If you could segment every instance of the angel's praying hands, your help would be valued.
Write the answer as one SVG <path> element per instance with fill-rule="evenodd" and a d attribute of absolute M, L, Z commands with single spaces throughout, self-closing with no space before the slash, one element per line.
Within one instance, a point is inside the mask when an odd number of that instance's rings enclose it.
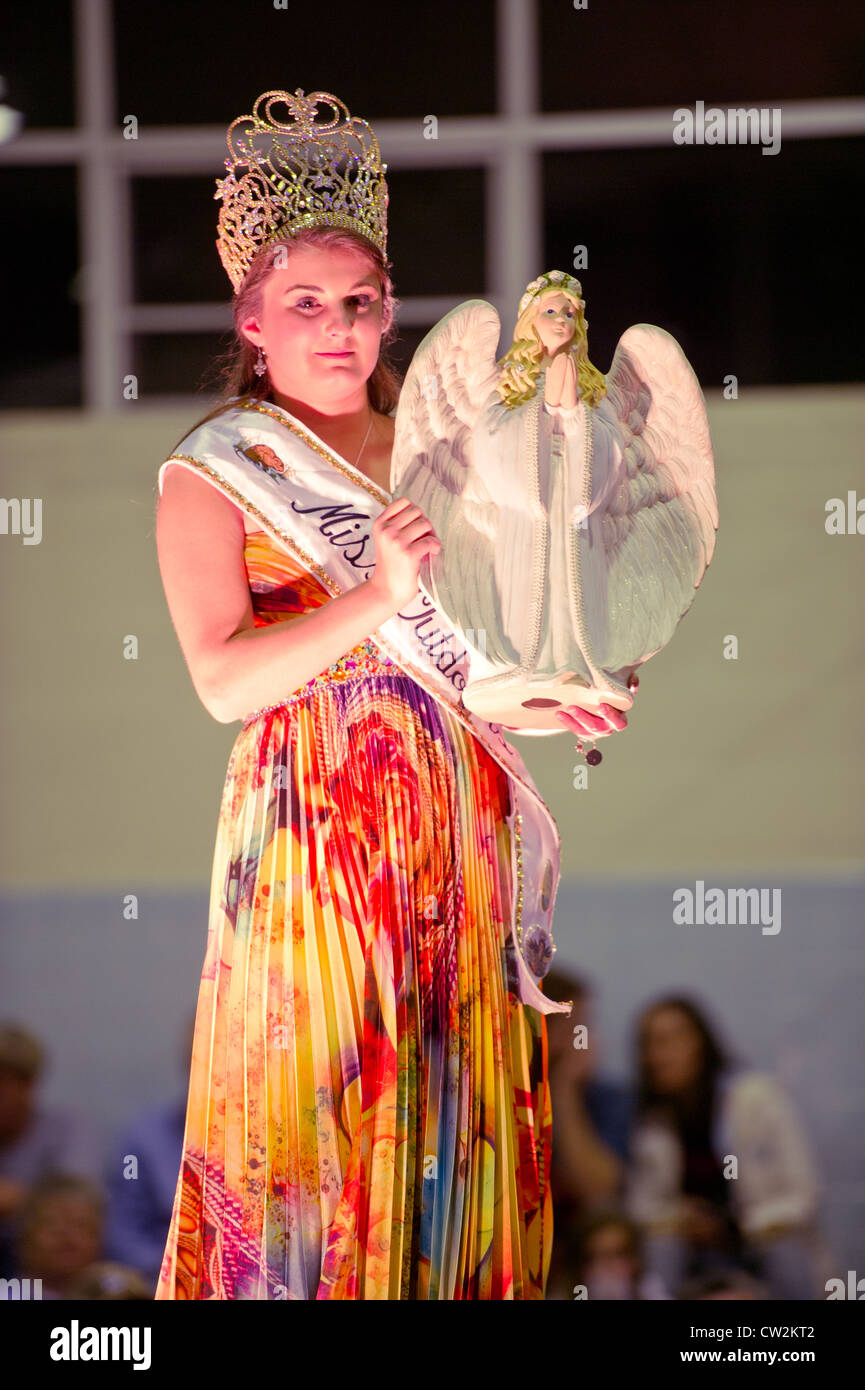
<path fill-rule="evenodd" d="M 546 372 L 544 398 L 547 405 L 554 408 L 559 407 L 570 410 L 576 405 L 578 396 L 578 375 L 575 361 L 572 355 L 564 352 L 555 355 Z"/>

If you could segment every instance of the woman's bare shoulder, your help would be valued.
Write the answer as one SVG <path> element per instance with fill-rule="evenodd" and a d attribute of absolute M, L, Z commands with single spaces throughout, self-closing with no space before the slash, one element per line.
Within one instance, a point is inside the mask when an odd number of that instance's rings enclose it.
<path fill-rule="evenodd" d="M 190 525 L 199 523 L 225 531 L 237 533 L 258 529 L 254 521 L 203 473 L 178 461 L 173 461 L 177 466 L 167 467 L 162 476 L 162 484 L 158 505 L 158 514 L 164 521 L 171 517 Z"/>

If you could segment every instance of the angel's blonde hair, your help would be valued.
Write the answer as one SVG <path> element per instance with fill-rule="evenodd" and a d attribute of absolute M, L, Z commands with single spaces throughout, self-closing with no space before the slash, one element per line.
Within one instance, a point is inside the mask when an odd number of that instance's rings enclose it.
<path fill-rule="evenodd" d="M 509 410 L 534 398 L 545 349 L 534 327 L 534 317 L 543 298 L 549 293 L 563 293 L 575 309 L 574 339 L 567 353 L 576 359 L 579 395 L 587 405 L 595 407 L 606 394 L 605 376 L 587 359 L 587 328 L 581 299 L 565 285 L 551 283 L 534 296 L 517 319 L 512 345 L 496 364 L 501 369 L 496 389 Z"/>

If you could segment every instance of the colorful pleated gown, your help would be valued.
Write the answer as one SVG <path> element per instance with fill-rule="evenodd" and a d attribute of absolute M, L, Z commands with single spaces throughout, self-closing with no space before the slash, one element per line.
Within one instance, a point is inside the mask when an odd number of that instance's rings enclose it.
<path fill-rule="evenodd" d="M 232 749 L 218 820 L 206 952 L 198 1000 L 182 1161 L 156 1299 L 542 1299 L 553 1237 L 548 1181 L 551 1129 L 544 1017 L 518 1001 L 510 924 L 509 778 L 470 730 L 368 640 L 283 705 L 251 713 Z M 245 553 L 256 626 L 288 620 L 329 600 L 325 588 L 266 534 L 247 535 Z"/>

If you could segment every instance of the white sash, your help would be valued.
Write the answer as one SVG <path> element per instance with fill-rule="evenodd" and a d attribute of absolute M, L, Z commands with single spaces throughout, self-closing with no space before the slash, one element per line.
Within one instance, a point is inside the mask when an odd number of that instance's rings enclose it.
<path fill-rule="evenodd" d="M 372 521 L 393 499 L 285 410 L 269 402 L 239 397 L 237 403 L 190 432 L 159 468 L 158 483 L 161 493 L 165 469 L 173 460 L 195 469 L 257 521 L 262 529 L 321 581 L 331 595 L 336 597 L 371 576 L 375 563 Z M 369 635 L 394 663 L 441 703 L 471 731 L 510 777 L 511 809 L 507 822 L 510 832 L 513 897 L 510 928 L 519 974 L 520 999 L 543 1013 L 570 1013 L 570 1004 L 553 1002 L 543 994 L 519 947 L 516 929 L 518 879 L 515 816 L 520 813 L 523 898 L 521 927 L 524 940 L 535 926 L 552 938 L 551 927 L 560 875 L 560 838 L 557 825 L 518 752 L 506 740 L 499 725 L 483 721 L 464 706 L 461 693 L 468 679 L 470 654 L 449 623 L 419 588 L 416 598 Z"/>

